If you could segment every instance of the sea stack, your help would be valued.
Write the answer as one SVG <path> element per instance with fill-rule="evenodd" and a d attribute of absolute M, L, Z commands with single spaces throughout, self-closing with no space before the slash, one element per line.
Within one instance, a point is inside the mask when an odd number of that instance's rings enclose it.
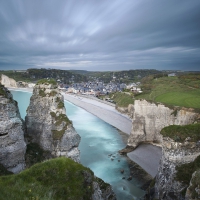
<path fill-rule="evenodd" d="M 77 162 L 80 162 L 80 153 L 78 149 L 78 146 L 80 142 L 80 136 L 76 132 L 71 122 L 66 115 L 66 110 L 64 106 L 64 98 L 59 91 L 57 87 L 57 83 L 53 80 L 44 80 L 46 79 L 38 81 L 33 90 L 33 95 L 31 96 L 29 108 L 28 106 L 27 110 L 27 114 L 25 118 L 26 126 L 26 137 L 28 142 L 35 143 L 39 144 L 43 150 L 51 152 L 52 156 L 57 157 L 61 156 L 65 156 L 70 158 Z"/>
<path fill-rule="evenodd" d="M 12 172 L 14 173 L 18 173 L 24 169 L 25 167 L 25 159 L 26 145 L 24 139 L 24 127 L 22 119 L 21 119 L 18 107 L 17 102 L 13 100 L 12 94 L 2 85 L 0 83 L 0 162 L 7 170 Z"/>

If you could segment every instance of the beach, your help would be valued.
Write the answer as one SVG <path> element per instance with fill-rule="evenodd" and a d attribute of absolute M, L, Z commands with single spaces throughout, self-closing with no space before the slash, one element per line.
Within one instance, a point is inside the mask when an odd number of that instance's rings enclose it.
<path fill-rule="evenodd" d="M 132 124 L 132 120 L 128 116 L 117 111 L 114 106 L 109 105 L 96 100 L 81 96 L 69 94 L 62 92 L 63 95 L 65 100 L 70 102 L 79 107 L 80 107 L 93 114 L 104 121 L 120 130 L 122 136 L 125 135 L 127 139 L 131 131 Z M 153 177 L 155 177 L 158 168 L 161 155 L 161 148 L 150 144 L 141 144 L 133 151 L 127 154 L 129 158 L 140 166 L 149 174 Z M 32 92 L 33 89 L 29 88 L 7 88 L 10 90 L 29 92 Z"/>
<path fill-rule="evenodd" d="M 115 107 L 100 102 L 93 99 L 90 99 L 85 97 L 74 95 L 73 95 L 62 93 L 64 97 L 64 99 L 80 107 L 93 114 L 104 121 L 111 125 L 115 127 L 124 133 L 129 134 L 130 134 L 132 125 L 132 122 L 130 118 L 126 115 L 122 114 L 115 109 Z"/>

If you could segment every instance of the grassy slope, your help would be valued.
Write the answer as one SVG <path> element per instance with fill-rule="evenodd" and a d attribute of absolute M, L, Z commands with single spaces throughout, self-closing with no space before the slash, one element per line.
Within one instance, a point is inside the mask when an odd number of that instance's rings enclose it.
<path fill-rule="evenodd" d="M 144 93 L 137 96 L 136 95 L 136 99 L 144 99 L 156 102 L 166 103 L 164 104 L 179 106 L 196 108 L 200 108 L 200 75 L 196 75 L 196 79 L 188 75 L 187 77 L 164 77 L 156 79 L 151 78 L 145 82 L 143 83 L 143 87 Z"/>
<path fill-rule="evenodd" d="M 115 101 L 113 102 L 116 102 L 117 106 L 122 107 L 126 107 L 130 104 L 134 104 L 134 102 L 133 97 L 129 95 L 122 92 L 123 93 L 118 92 L 116 93 L 112 94 L 111 93 L 110 98 Z"/>
<path fill-rule="evenodd" d="M 161 134 L 165 137 L 169 137 L 178 142 L 182 142 L 188 137 L 192 138 L 191 139 L 190 141 L 192 142 L 196 142 L 200 140 L 200 124 L 198 123 L 196 124 L 191 124 L 182 126 L 178 125 L 173 125 L 166 127 L 161 130 Z"/>
<path fill-rule="evenodd" d="M 84 199 L 90 199 L 92 192 L 92 182 L 86 182 L 87 173 L 90 173 L 93 177 L 93 172 L 89 169 L 67 158 L 62 157 L 54 159 L 35 165 L 19 174 L 14 175 L 2 176 L 0 178 L 0 199 L 10 199 L 8 200 L 16 199 L 14 200 L 29 199 L 65 199 L 75 200 Z"/>

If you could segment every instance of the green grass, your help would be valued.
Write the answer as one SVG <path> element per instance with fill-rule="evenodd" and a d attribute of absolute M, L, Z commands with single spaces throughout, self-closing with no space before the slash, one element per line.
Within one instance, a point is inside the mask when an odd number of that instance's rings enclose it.
<path fill-rule="evenodd" d="M 57 82 L 53 79 L 42 79 L 37 81 L 37 85 L 43 84 L 47 85 L 51 84 L 56 86 L 57 84 Z"/>
<path fill-rule="evenodd" d="M 161 134 L 165 137 L 169 137 L 173 139 L 174 141 L 178 142 L 182 142 L 188 137 L 192 138 L 191 139 L 190 141 L 192 142 L 196 142 L 200 140 L 200 123 L 196 123 L 198 124 L 191 124 L 182 126 L 178 125 L 173 125 L 166 127 L 161 130 Z"/>
<path fill-rule="evenodd" d="M 193 91 L 189 92 L 189 91 L 187 92 L 170 92 L 163 94 L 160 95 L 155 98 L 156 103 L 157 102 L 162 102 L 171 105 L 176 105 L 184 107 L 200 108 L 200 91 Z"/>
<path fill-rule="evenodd" d="M 50 114 L 55 120 L 55 126 L 57 126 L 62 125 L 60 124 L 64 122 L 65 124 L 62 130 L 58 131 L 59 130 L 52 130 L 53 135 L 53 139 L 56 140 L 62 139 L 61 138 L 65 132 L 65 129 L 66 131 L 68 125 L 72 124 L 72 123 L 65 114 L 61 114 L 58 116 L 56 116 L 56 113 L 52 112 L 50 112 Z"/>
<path fill-rule="evenodd" d="M 148 77 L 144 79 L 142 83 L 142 87 L 143 93 L 135 96 L 135 99 L 145 99 L 149 101 L 158 102 L 168 105 L 185 107 L 194 108 L 200 108 L 200 75 L 198 74 L 194 74 L 192 75 L 183 76 L 177 77 L 164 77 L 158 78 Z"/>
<path fill-rule="evenodd" d="M 67 158 L 62 157 L 60 158 L 52 159 L 39 164 L 37 164 L 19 174 L 4 176 L 0 177 L 0 199 L 18 200 L 27 199 L 57 200 L 59 199 L 74 200 L 87 200 L 91 199 L 93 191 L 92 181 L 95 179 L 91 170 L 77 163 L 72 160 Z"/>
<path fill-rule="evenodd" d="M 124 93 L 123 92 L 119 93 L 121 92 L 115 92 L 117 93 L 110 94 L 110 98 L 116 102 L 117 106 L 122 107 L 128 107 L 129 104 L 134 104 L 134 101 L 132 96 Z"/>

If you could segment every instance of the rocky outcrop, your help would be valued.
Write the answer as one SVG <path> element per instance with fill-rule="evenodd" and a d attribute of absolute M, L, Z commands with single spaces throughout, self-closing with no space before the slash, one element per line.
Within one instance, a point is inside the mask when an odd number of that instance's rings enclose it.
<path fill-rule="evenodd" d="M 80 136 L 78 135 L 73 127 L 72 122 L 68 119 L 66 115 L 66 111 L 64 105 L 64 98 L 59 92 L 55 83 L 51 84 L 47 82 L 48 83 L 38 84 L 34 87 L 33 94 L 30 100 L 30 104 L 27 110 L 27 114 L 25 119 L 27 131 L 26 135 L 29 142 L 36 143 L 40 145 L 40 147 L 46 151 L 50 151 L 53 156 L 64 156 L 69 157 L 78 162 L 80 161 L 80 157 L 78 147 L 80 140 Z"/>
<path fill-rule="evenodd" d="M 184 142 L 176 142 L 170 138 L 166 137 L 163 137 L 162 148 L 162 157 L 160 163 L 160 164 L 156 178 L 156 182 L 155 186 L 156 190 L 156 198 L 160 199 L 169 200 L 179 199 L 183 199 L 181 192 L 188 187 L 188 185 L 184 183 L 177 180 L 176 178 L 177 172 L 176 167 L 185 164 L 193 162 L 200 154 L 200 146 L 199 142 L 191 142 L 190 143 L 189 138 L 186 138 Z"/>
<path fill-rule="evenodd" d="M 7 76 L 2 74 L 1 77 L 1 84 L 5 86 L 6 87 L 12 87 L 17 88 L 17 84 L 15 80 L 11 78 L 10 78 Z"/>
<path fill-rule="evenodd" d="M 196 200 L 200 199 L 200 170 L 196 171 L 195 171 L 192 176 L 192 179 L 191 179 L 189 187 L 187 189 L 185 197 L 185 200 Z"/>
<path fill-rule="evenodd" d="M 162 137 L 160 134 L 161 129 L 167 126 L 175 124 L 176 125 L 184 125 L 193 123 L 197 117 L 197 116 L 196 112 L 195 114 L 192 109 L 182 109 L 178 110 L 171 109 L 161 104 L 156 105 L 156 104 L 148 102 L 145 100 L 135 100 L 133 111 L 133 117 L 131 134 L 130 134 L 127 145 L 136 148 L 140 143 L 145 142 L 150 142 L 161 143 L 162 141 Z"/>
<path fill-rule="evenodd" d="M 17 102 L 13 100 L 12 95 L 6 88 L 1 85 L 0 86 L 0 163 L 8 170 L 14 173 L 17 173 L 21 171 L 25 168 L 25 157 L 26 145 L 24 139 L 24 128 L 22 120 L 20 116 L 17 104 Z"/>
<path fill-rule="evenodd" d="M 115 107 L 116 109 L 117 110 L 121 113 L 128 115 L 130 118 L 133 118 L 134 110 L 134 105 L 133 104 L 129 104 L 128 107 L 121 107 L 117 106 Z"/>

